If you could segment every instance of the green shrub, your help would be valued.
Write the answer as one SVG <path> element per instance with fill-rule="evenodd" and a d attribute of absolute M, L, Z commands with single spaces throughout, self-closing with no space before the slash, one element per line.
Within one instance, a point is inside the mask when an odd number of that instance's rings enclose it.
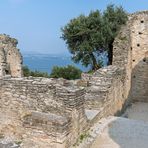
<path fill-rule="evenodd" d="M 35 71 L 31 71 L 30 75 L 34 77 L 44 77 L 48 78 L 49 76 L 50 75 L 46 72 Z"/>
<path fill-rule="evenodd" d="M 25 77 L 33 76 L 34 77 L 44 77 L 49 78 L 49 74 L 46 72 L 35 71 L 31 71 L 27 66 L 23 66 L 23 73 Z"/>
<path fill-rule="evenodd" d="M 30 70 L 27 66 L 23 66 L 23 75 L 26 77 L 30 76 Z"/>
<path fill-rule="evenodd" d="M 83 72 L 79 69 L 71 65 L 69 65 L 65 67 L 61 67 L 57 66 L 53 67 L 52 71 L 50 75 L 50 77 L 55 78 L 62 78 L 70 80 L 74 79 L 78 79 L 81 78 L 81 73 Z"/>
<path fill-rule="evenodd" d="M 65 67 L 61 67 L 57 66 L 53 67 L 52 71 L 50 75 L 46 72 L 34 71 L 30 70 L 27 66 L 23 66 L 23 73 L 25 77 L 33 76 L 34 77 L 43 77 L 50 78 L 48 77 L 55 78 L 62 78 L 70 80 L 74 79 L 78 79 L 82 77 L 81 76 L 82 71 L 79 69 L 71 65 L 69 65 Z"/>

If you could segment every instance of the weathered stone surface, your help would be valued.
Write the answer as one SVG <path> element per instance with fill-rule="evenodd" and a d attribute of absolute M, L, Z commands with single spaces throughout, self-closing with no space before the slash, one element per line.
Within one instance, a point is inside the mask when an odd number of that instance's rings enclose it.
<path fill-rule="evenodd" d="M 17 44 L 18 43 L 16 39 L 12 38 L 11 38 L 7 35 L 2 35 L 1 33 L 0 38 L 0 77 L 7 75 L 5 74 L 9 75 L 8 74 L 14 77 L 22 77 L 22 57 L 20 51 L 19 53 L 19 49 L 16 48 Z"/>
<path fill-rule="evenodd" d="M 56 81 L 56 85 L 54 82 L 56 80 L 41 78 L 10 78 L 4 77 L 0 81 L 0 97 L 1 101 L 0 103 L 0 107 L 7 112 L 11 111 L 12 112 L 17 113 L 17 117 L 24 121 L 22 124 L 26 127 L 35 129 L 43 131 L 49 136 L 55 137 L 57 143 L 61 143 L 61 145 L 65 145 L 69 146 L 76 142 L 78 136 L 84 130 L 87 125 L 87 121 L 84 108 L 84 96 L 85 90 L 74 85 L 67 86 L 63 83 Z"/>
<path fill-rule="evenodd" d="M 148 14 L 146 11 L 142 13 L 139 13 L 139 15 L 133 15 L 133 17 L 131 19 L 132 22 L 131 27 L 131 35 L 132 45 L 131 43 L 132 51 L 132 99 L 136 101 L 148 101 Z"/>
<path fill-rule="evenodd" d="M 126 26 L 123 26 L 119 33 L 114 42 L 113 49 L 113 61 L 112 65 L 100 69 L 90 76 L 84 75 L 84 80 L 89 79 L 89 85 L 86 89 L 85 99 L 86 103 L 85 102 L 85 107 L 89 109 L 95 109 L 100 110 L 100 115 L 98 115 L 98 118 L 104 117 L 107 115 L 112 115 L 117 114 L 125 108 L 128 104 L 134 100 L 143 101 L 147 101 L 148 97 L 148 64 L 147 60 L 148 52 L 148 12 L 144 11 L 130 15 L 129 20 Z"/>
<path fill-rule="evenodd" d="M 113 51 L 113 64 L 98 70 L 92 74 L 82 74 L 82 79 L 74 81 L 73 80 L 69 81 L 64 79 L 59 79 L 37 78 L 32 77 L 26 78 L 22 77 L 22 58 L 16 46 L 18 41 L 5 35 L 0 35 L 0 133 L 4 134 L 4 137 L 12 136 L 14 142 L 16 138 L 22 141 L 21 148 L 35 147 L 56 147 L 67 148 L 74 144 L 80 135 L 92 125 L 101 118 L 110 115 L 115 115 L 121 112 L 128 105 L 133 101 L 148 101 L 148 58 L 147 60 L 148 52 L 148 12 L 144 11 L 131 15 L 130 16 L 126 26 L 123 26 L 120 31 L 114 42 Z M 90 143 L 96 135 L 98 131 L 95 132 L 90 139 Z"/>

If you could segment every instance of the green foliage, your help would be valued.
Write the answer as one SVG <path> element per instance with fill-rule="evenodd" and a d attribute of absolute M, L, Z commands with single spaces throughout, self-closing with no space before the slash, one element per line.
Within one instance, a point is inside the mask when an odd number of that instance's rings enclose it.
<path fill-rule="evenodd" d="M 23 66 L 23 75 L 26 77 L 30 76 L 30 71 L 28 67 L 27 66 Z"/>
<path fill-rule="evenodd" d="M 81 78 L 81 73 L 83 72 L 79 69 L 71 65 L 69 65 L 65 67 L 61 67 L 57 66 L 53 67 L 52 71 L 50 75 L 50 77 L 55 78 L 62 78 L 70 80 L 73 79 L 77 79 Z"/>
<path fill-rule="evenodd" d="M 121 6 L 120 7 L 116 7 L 113 5 L 108 5 L 107 9 L 104 12 L 102 18 L 103 18 L 104 30 L 105 43 L 106 43 L 105 49 L 108 51 L 109 64 L 113 63 L 112 62 L 112 52 L 113 44 L 114 40 L 118 33 L 121 27 L 121 26 L 126 24 L 127 20 L 128 19 L 127 14 Z"/>
<path fill-rule="evenodd" d="M 19 141 L 15 141 L 15 144 L 20 145 L 21 145 L 22 141 L 21 140 Z"/>
<path fill-rule="evenodd" d="M 34 77 L 42 77 L 51 78 L 49 77 L 54 78 L 62 78 L 70 80 L 73 79 L 77 79 L 81 78 L 81 73 L 83 72 L 79 69 L 71 65 L 69 65 L 65 67 L 61 67 L 57 66 L 53 67 L 52 71 L 50 75 L 49 74 L 45 72 L 35 71 L 31 71 L 27 66 L 23 66 L 23 73 L 25 77 L 33 76 Z"/>
<path fill-rule="evenodd" d="M 92 11 L 88 16 L 82 15 L 78 17 L 71 20 L 70 21 L 63 29 L 62 27 L 62 38 L 65 40 L 69 50 L 72 55 L 72 58 L 75 63 L 80 62 L 86 67 L 90 65 L 92 70 L 95 70 L 101 67 L 99 60 L 98 62 L 98 57 L 100 53 L 100 51 L 105 50 L 107 50 L 109 55 L 109 60 L 111 61 L 112 60 L 110 57 L 112 57 L 112 46 L 114 39 L 116 36 L 121 27 L 121 25 L 125 24 L 127 19 L 127 15 L 125 11 L 124 11 L 122 7 L 116 7 L 113 5 L 109 5 L 106 10 L 102 13 L 99 11 Z"/>
<path fill-rule="evenodd" d="M 82 144 L 83 140 L 88 139 L 86 138 L 90 137 L 89 133 L 85 133 L 81 134 L 79 138 L 78 138 L 76 142 L 76 143 L 72 146 L 77 147 L 80 145 L 81 142 Z"/>
<path fill-rule="evenodd" d="M 36 71 L 31 71 L 27 66 L 23 66 L 23 73 L 25 77 L 33 76 L 34 77 L 44 77 L 49 78 L 49 77 L 48 73 L 44 72 Z"/>
<path fill-rule="evenodd" d="M 4 134 L 0 133 L 0 139 L 3 139 L 5 137 Z"/>

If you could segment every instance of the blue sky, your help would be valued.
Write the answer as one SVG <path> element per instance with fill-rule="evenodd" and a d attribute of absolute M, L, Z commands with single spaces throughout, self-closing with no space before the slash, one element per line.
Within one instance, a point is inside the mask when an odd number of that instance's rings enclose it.
<path fill-rule="evenodd" d="M 128 12 L 133 12 L 143 10 L 148 10 L 148 0 L 0 0 L 0 33 L 8 34 L 13 37 L 17 38 L 19 42 L 18 46 L 23 53 L 33 53 L 31 52 L 44 53 L 59 54 L 64 53 L 65 55 L 68 51 L 64 41 L 60 39 L 61 33 L 60 28 L 67 24 L 69 20 L 82 14 L 88 14 L 92 10 L 100 9 L 98 10 L 104 10 L 108 4 L 112 3 L 118 5 L 122 5 L 124 9 Z"/>

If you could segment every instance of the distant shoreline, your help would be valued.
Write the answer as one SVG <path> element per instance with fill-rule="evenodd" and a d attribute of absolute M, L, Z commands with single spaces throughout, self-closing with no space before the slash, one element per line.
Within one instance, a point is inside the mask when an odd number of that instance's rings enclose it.
<path fill-rule="evenodd" d="M 38 70 L 36 71 L 48 72 L 50 74 L 53 67 L 54 66 L 60 66 L 73 65 L 79 68 L 83 71 L 85 72 L 89 70 L 89 68 L 86 68 L 80 64 L 76 64 L 72 61 L 70 56 L 66 55 L 62 55 L 61 57 L 61 55 L 45 54 L 23 54 L 23 65 L 25 65 L 29 67 L 29 69 L 34 70 L 32 71 Z"/>

